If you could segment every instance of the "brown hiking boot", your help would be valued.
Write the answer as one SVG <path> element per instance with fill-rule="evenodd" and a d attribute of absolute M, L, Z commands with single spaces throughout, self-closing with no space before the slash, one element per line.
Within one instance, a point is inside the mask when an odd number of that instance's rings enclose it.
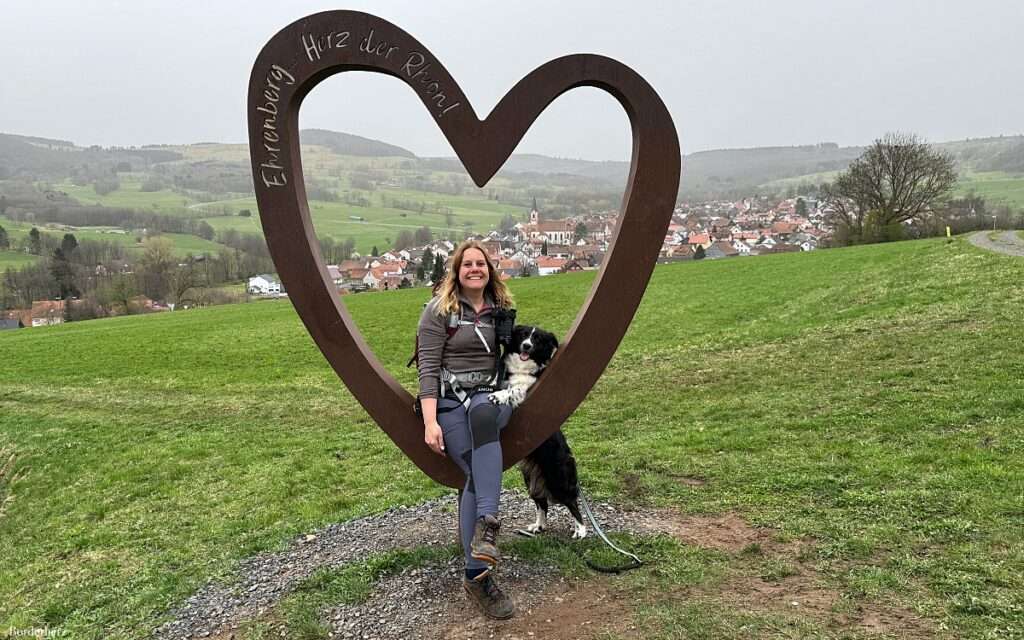
<path fill-rule="evenodd" d="M 500 554 L 497 548 L 496 541 L 500 526 L 498 519 L 493 515 L 489 514 L 478 519 L 470 550 L 472 557 L 495 566 L 500 560 Z"/>
<path fill-rule="evenodd" d="M 485 615 L 493 619 L 504 620 L 512 617 L 515 611 L 514 605 L 509 597 L 505 595 L 490 576 L 490 570 L 486 570 L 479 576 L 471 580 L 463 577 L 463 585 L 465 590 L 476 603 Z"/>

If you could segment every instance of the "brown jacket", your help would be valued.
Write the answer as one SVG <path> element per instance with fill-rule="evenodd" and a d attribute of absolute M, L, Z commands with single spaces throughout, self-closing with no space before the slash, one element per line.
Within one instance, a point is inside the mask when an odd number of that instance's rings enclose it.
<path fill-rule="evenodd" d="M 485 297 L 484 306 L 478 315 L 465 297 L 459 296 L 459 325 L 449 331 L 449 317 L 445 314 L 438 315 L 437 308 L 440 301 L 436 296 L 425 307 L 418 326 L 418 370 L 420 398 L 438 398 L 440 386 L 440 375 L 442 367 L 454 373 L 474 371 L 486 371 L 493 375 L 496 371 L 498 347 L 493 320 L 494 302 L 489 296 Z"/>

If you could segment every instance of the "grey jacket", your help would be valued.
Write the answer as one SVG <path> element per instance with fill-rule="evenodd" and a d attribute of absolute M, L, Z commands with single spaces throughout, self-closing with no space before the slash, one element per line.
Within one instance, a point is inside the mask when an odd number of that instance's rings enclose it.
<path fill-rule="evenodd" d="M 420 398 L 438 398 L 440 386 L 440 375 L 442 367 L 454 373 L 474 371 L 487 371 L 492 376 L 496 370 L 498 348 L 493 319 L 494 301 L 486 295 L 484 306 L 478 315 L 471 303 L 460 294 L 459 324 L 450 334 L 448 324 L 449 318 L 447 314 L 438 315 L 437 308 L 440 301 L 436 296 L 425 307 L 418 326 L 418 373 Z"/>

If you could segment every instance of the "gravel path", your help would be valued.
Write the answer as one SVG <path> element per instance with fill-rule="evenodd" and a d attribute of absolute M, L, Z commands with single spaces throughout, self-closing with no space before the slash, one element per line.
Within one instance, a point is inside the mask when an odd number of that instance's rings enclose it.
<path fill-rule="evenodd" d="M 257 555 L 241 562 L 231 583 L 209 583 L 171 613 L 172 619 L 157 629 L 153 637 L 168 640 L 215 637 L 229 638 L 242 623 L 262 615 L 318 569 L 362 562 L 370 555 L 454 541 L 457 501 L 454 494 L 440 499 L 334 525 L 296 538 L 285 551 Z M 376 584 L 367 603 L 335 607 L 326 613 L 336 638 L 397 638 L 424 637 L 423 628 L 438 628 L 455 606 L 469 609 L 461 590 L 461 558 L 448 562 L 403 571 Z M 523 563 L 511 556 L 499 568 L 500 583 L 515 597 L 519 609 L 530 608 L 543 589 L 561 580 L 555 567 Z M 659 519 L 646 512 L 622 511 L 600 502 L 591 506 L 605 531 L 652 532 Z M 508 539 L 513 531 L 534 521 L 533 503 L 523 493 L 504 491 L 502 497 L 502 537 Z M 556 532 L 569 533 L 571 520 L 562 506 L 551 510 L 549 527 Z"/>
<path fill-rule="evenodd" d="M 1024 256 L 1024 241 L 1018 236 L 1015 230 L 999 232 L 994 241 L 989 239 L 989 231 L 976 232 L 969 237 L 969 241 L 977 247 L 1008 255 L 1019 256 Z"/>

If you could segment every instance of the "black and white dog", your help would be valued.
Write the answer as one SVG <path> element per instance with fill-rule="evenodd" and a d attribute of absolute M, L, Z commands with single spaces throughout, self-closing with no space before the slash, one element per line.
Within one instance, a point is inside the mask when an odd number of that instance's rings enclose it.
<path fill-rule="evenodd" d="M 549 503 L 562 504 L 569 510 L 575 522 L 575 528 L 572 537 L 576 539 L 586 537 L 587 531 L 578 507 L 579 489 L 575 460 L 562 432 L 558 430 L 518 464 L 529 493 L 535 503 L 536 521 L 525 529 L 533 534 L 546 529 Z M 513 330 L 510 346 L 505 357 L 507 387 L 491 394 L 489 398 L 494 404 L 509 404 L 514 408 L 523 402 L 528 391 L 548 364 L 558 348 L 558 340 L 553 334 L 533 326 L 517 325 Z"/>

